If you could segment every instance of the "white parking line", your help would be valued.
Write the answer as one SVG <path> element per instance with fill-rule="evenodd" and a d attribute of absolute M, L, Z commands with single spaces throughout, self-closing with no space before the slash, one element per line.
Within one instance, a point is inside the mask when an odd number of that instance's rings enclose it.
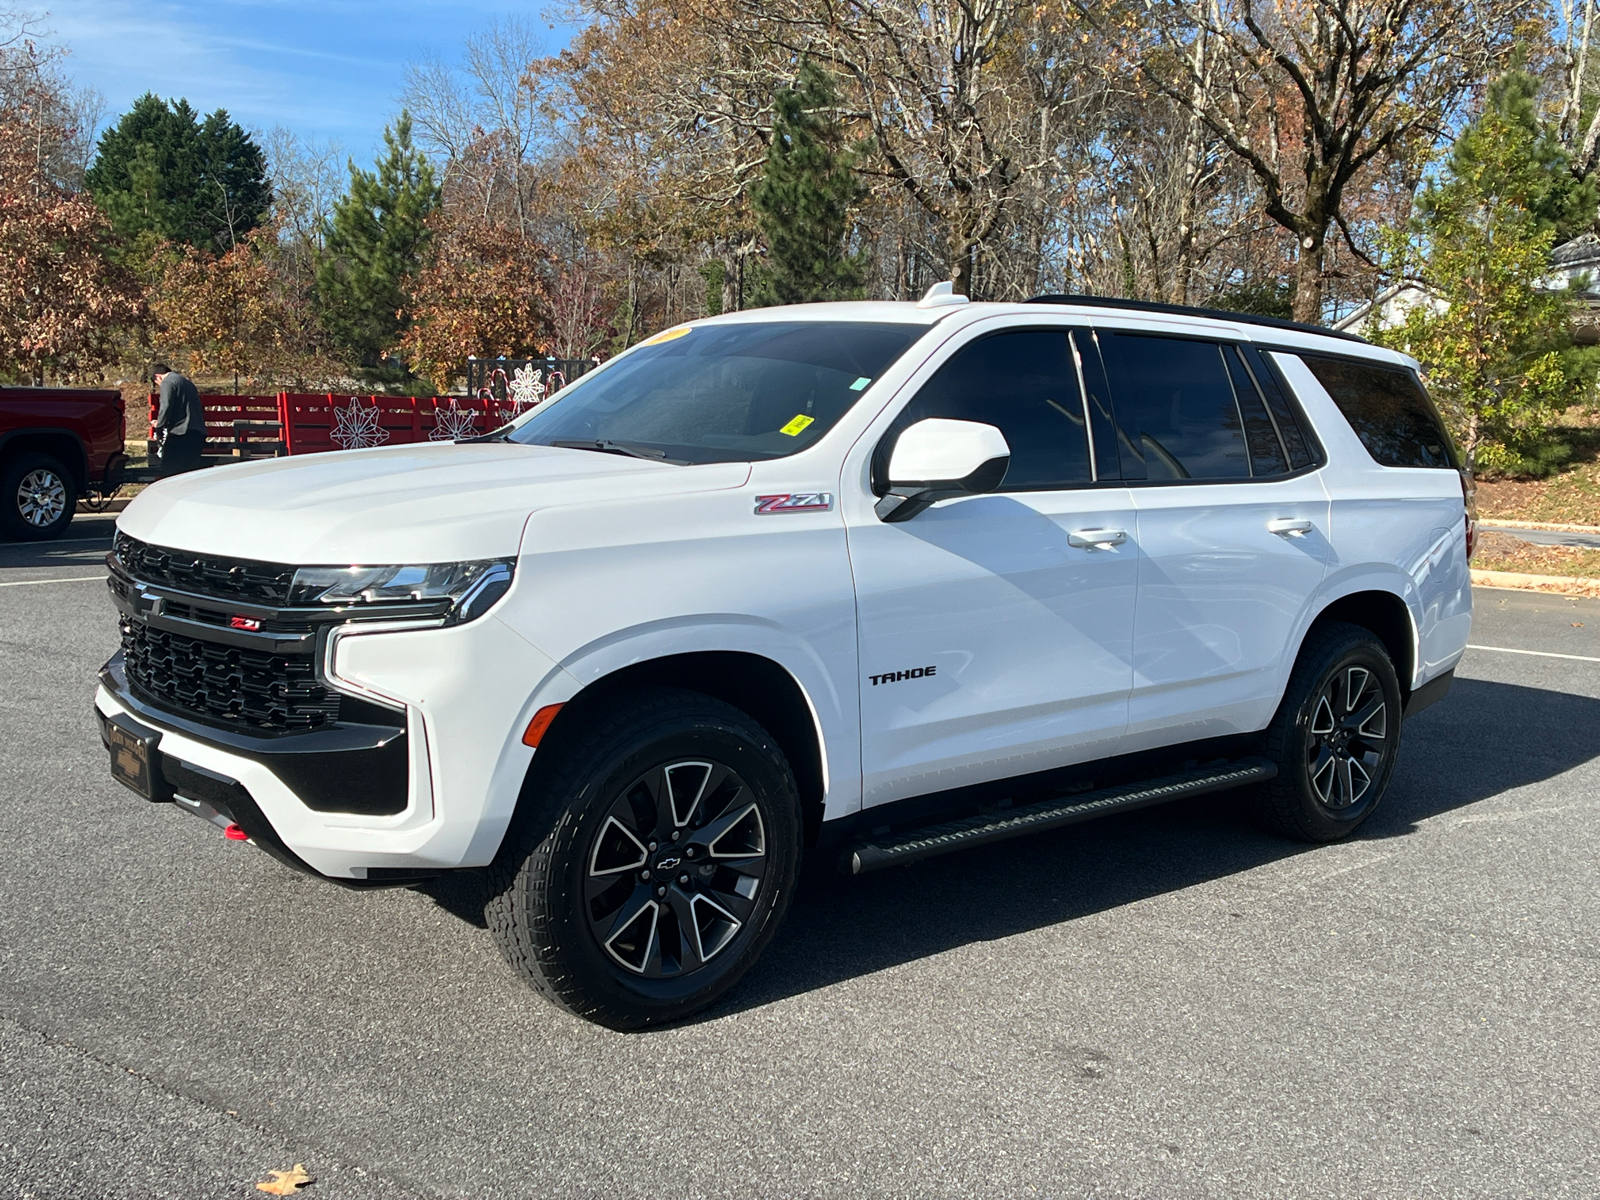
<path fill-rule="evenodd" d="M 1600 657 L 1585 656 L 1500 647 L 1468 644 L 1467 649 L 1508 653 L 1580 661 L 1595 662 L 1600 663 Z"/>
<path fill-rule="evenodd" d="M 30 580 L 6 582 L 0 583 L 0 587 L 29 586 L 73 582 L 103 581 L 107 578 L 106 574 L 97 576 Z"/>

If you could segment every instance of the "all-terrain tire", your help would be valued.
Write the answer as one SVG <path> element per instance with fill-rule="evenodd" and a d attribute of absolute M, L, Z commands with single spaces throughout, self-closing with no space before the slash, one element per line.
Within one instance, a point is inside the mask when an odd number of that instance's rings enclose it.
<path fill-rule="evenodd" d="M 1287 838 L 1326 843 L 1348 837 L 1373 813 L 1387 788 L 1399 750 L 1402 700 L 1398 679 L 1385 645 L 1368 629 L 1354 624 L 1330 621 L 1313 627 L 1301 649 L 1279 709 L 1264 736 L 1263 753 L 1278 765 L 1278 775 L 1258 790 L 1258 816 L 1268 829 Z"/>
<path fill-rule="evenodd" d="M 6 460 L 0 468 L 0 537 L 14 541 L 44 541 L 59 537 L 71 523 L 77 502 L 76 486 L 71 475 L 57 459 L 47 454 L 24 452 Z"/>
<path fill-rule="evenodd" d="M 801 854 L 801 812 L 793 771 L 772 736 L 744 712 L 712 697 L 679 689 L 654 687 L 637 690 L 573 718 L 578 723 L 541 749 L 502 849 L 488 873 L 487 923 L 508 963 L 541 993 L 577 1015 L 615 1029 L 628 1030 L 673 1021 L 710 1004 L 738 982 L 774 935 L 794 891 Z"/>

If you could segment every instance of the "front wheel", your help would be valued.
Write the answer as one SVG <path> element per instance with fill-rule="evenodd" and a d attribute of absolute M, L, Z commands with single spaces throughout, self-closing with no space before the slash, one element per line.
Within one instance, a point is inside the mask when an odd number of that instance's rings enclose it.
<path fill-rule="evenodd" d="M 1385 647 L 1368 629 L 1342 622 L 1330 622 L 1313 629 L 1301 651 L 1280 707 L 1266 734 L 1264 749 L 1280 768 L 1277 777 L 1262 787 L 1260 812 L 1266 825 L 1273 831 L 1299 840 L 1330 842 L 1347 836 L 1369 817 L 1386 791 L 1398 753 L 1401 730 L 1401 698 L 1397 675 Z"/>
<path fill-rule="evenodd" d="M 536 775 L 491 876 L 487 920 L 507 960 L 542 993 L 579 1015 L 616 1029 L 632 1029 L 675 1019 L 710 1004 L 738 981 L 771 939 L 794 891 L 800 856 L 800 812 L 793 772 L 769 733 L 739 709 L 697 693 L 662 688 L 641 691 L 586 719 L 547 751 L 555 761 Z"/>

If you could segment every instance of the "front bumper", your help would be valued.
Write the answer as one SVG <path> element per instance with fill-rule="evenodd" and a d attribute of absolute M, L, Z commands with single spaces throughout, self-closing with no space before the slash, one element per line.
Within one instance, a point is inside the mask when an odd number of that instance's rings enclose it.
<path fill-rule="evenodd" d="M 147 726 L 180 732 L 192 738 L 213 743 L 245 759 L 262 764 L 294 792 L 304 805 L 318 812 L 381 815 L 401 813 L 407 807 L 410 788 L 410 750 L 406 714 L 360 703 L 360 714 L 368 721 L 340 721 L 322 729 L 264 737 L 198 722 L 143 701 L 128 684 L 121 651 L 103 667 L 99 683 L 116 705 Z"/>
<path fill-rule="evenodd" d="M 520 732 L 538 706 L 570 699 L 578 682 L 491 615 L 454 628 L 362 632 L 339 639 L 328 651 L 329 669 L 338 684 L 392 705 L 404 729 L 351 725 L 263 737 L 197 722 L 159 707 L 131 690 L 116 658 L 103 670 L 94 706 L 101 723 L 118 716 L 160 733 L 159 764 L 179 800 L 199 801 L 240 826 L 261 847 L 291 866 L 352 886 L 401 883 L 492 861 L 517 801 L 533 751 L 520 742 Z M 350 811 L 364 786 L 375 811 Z M 205 816 L 193 803 L 181 806 Z"/>
<path fill-rule="evenodd" d="M 222 827 L 235 826 L 244 832 L 251 842 L 288 867 L 349 887 L 396 886 L 432 877 L 433 871 L 398 870 L 370 870 L 365 878 L 322 876 L 281 839 L 245 786 L 238 780 L 187 761 L 159 748 L 167 738 L 166 732 L 121 713 L 108 716 L 97 703 L 96 711 L 103 743 L 108 742 L 107 728 L 114 720 L 142 736 L 160 733 L 160 741 L 152 754 L 150 766 L 157 799 L 170 802 L 184 810 Z"/>
<path fill-rule="evenodd" d="M 158 708 L 140 699 L 128 685 L 120 651 L 102 669 L 95 709 L 103 743 L 108 741 L 107 726 L 115 720 L 144 735 L 161 735 L 150 764 L 156 796 L 220 825 L 237 825 L 258 846 L 288 866 L 350 886 L 392 885 L 432 876 L 433 870 L 373 867 L 360 875 L 323 875 L 285 842 L 239 775 L 251 778 L 257 788 L 273 792 L 268 777 L 311 812 L 397 814 L 405 811 L 411 790 L 408 736 L 404 725 L 344 724 L 300 734 L 263 738 L 212 727 Z M 211 760 L 211 768 L 190 760 Z"/>

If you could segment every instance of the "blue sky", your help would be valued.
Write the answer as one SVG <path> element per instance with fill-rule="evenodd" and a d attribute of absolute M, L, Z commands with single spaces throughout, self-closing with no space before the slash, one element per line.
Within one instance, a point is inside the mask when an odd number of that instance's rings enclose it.
<path fill-rule="evenodd" d="M 372 160 L 385 123 L 396 112 L 405 64 L 430 56 L 454 62 L 466 37 L 507 14 L 538 18 L 540 5 L 404 0 L 370 3 L 348 0 L 48 0 L 46 27 L 71 51 L 65 69 L 78 84 L 96 87 L 106 96 L 111 121 L 147 89 L 165 97 L 186 96 L 202 114 L 224 106 L 244 127 L 265 130 L 280 124 L 314 141 L 336 140 L 359 164 Z M 559 28 L 548 32 L 551 53 L 566 43 L 569 31 Z"/>

